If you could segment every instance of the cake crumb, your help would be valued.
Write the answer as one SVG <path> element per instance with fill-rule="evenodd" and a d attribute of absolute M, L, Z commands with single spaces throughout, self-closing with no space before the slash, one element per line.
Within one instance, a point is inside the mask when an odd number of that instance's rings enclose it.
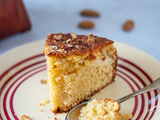
<path fill-rule="evenodd" d="M 45 104 L 50 103 L 50 100 L 44 100 L 42 101 L 41 101 L 40 105 L 44 106 Z"/>
<path fill-rule="evenodd" d="M 123 120 L 128 120 L 132 118 L 132 116 L 133 118 L 132 113 L 125 113 L 122 117 Z"/>
<path fill-rule="evenodd" d="M 21 116 L 21 120 L 31 120 L 31 118 L 29 116 L 23 115 Z"/>
<path fill-rule="evenodd" d="M 56 116 L 57 114 L 57 113 L 52 111 Z"/>
<path fill-rule="evenodd" d="M 43 110 L 42 109 L 38 109 L 39 112 L 43 112 Z"/>
<path fill-rule="evenodd" d="M 47 80 L 43 79 L 41 79 L 41 83 L 43 84 L 47 84 Z"/>
<path fill-rule="evenodd" d="M 57 120 L 58 120 L 56 116 L 54 119 Z"/>
<path fill-rule="evenodd" d="M 47 119 L 50 119 L 50 116 L 47 116 Z"/>

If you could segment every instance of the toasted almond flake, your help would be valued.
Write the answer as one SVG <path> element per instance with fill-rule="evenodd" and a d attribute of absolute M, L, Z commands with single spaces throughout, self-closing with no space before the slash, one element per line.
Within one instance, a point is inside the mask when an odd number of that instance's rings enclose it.
<path fill-rule="evenodd" d="M 58 49 L 58 47 L 56 46 L 49 46 L 53 49 Z"/>
<path fill-rule="evenodd" d="M 43 79 L 41 81 L 42 84 L 47 84 L 47 80 Z"/>
<path fill-rule="evenodd" d="M 64 52 L 64 49 L 59 49 L 56 51 L 60 52 Z"/>
<path fill-rule="evenodd" d="M 77 38 L 77 35 L 74 33 L 70 33 L 70 35 L 71 35 L 73 40 Z"/>
<path fill-rule="evenodd" d="M 77 48 L 79 48 L 79 46 L 77 45 L 74 46 Z"/>
<path fill-rule="evenodd" d="M 40 105 L 42 105 L 42 106 L 46 104 L 50 103 L 50 100 L 45 100 L 41 101 Z"/>
<path fill-rule="evenodd" d="M 54 52 L 56 51 L 51 48 L 52 47 L 47 47 L 46 50 L 46 54 L 49 54 Z"/>
<path fill-rule="evenodd" d="M 66 45 L 69 47 L 73 47 L 73 45 L 69 44 Z"/>
<path fill-rule="evenodd" d="M 48 36 L 51 36 L 52 34 L 53 33 L 49 33 Z"/>
<path fill-rule="evenodd" d="M 92 37 L 93 38 L 88 38 L 88 40 L 87 40 L 89 43 L 93 43 L 94 42 L 94 38 Z"/>
<path fill-rule="evenodd" d="M 95 40 L 95 38 L 91 35 L 89 35 L 88 38 L 88 42 L 94 42 Z"/>
<path fill-rule="evenodd" d="M 62 35 L 54 35 L 54 37 L 56 40 L 60 40 L 62 37 Z"/>
<path fill-rule="evenodd" d="M 46 38 L 51 40 L 53 36 L 53 33 L 50 33 L 46 36 L 48 37 Z"/>
<path fill-rule="evenodd" d="M 65 43 L 69 43 L 71 40 L 71 39 L 69 39 L 65 41 L 67 42 Z"/>
<path fill-rule="evenodd" d="M 91 34 L 90 32 L 88 36 L 93 36 L 92 32 Z"/>

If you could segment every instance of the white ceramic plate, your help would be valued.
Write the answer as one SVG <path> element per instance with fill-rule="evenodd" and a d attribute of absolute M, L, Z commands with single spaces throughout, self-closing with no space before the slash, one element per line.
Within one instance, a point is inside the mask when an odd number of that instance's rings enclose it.
<path fill-rule="evenodd" d="M 39 105 L 42 100 L 50 99 L 49 92 L 49 88 L 48 84 L 45 85 L 40 82 L 41 79 L 47 79 L 47 76 L 45 58 L 43 52 L 45 41 L 38 41 L 18 47 L 0 56 L 0 107 L 0 118 L 3 120 L 15 120 L 21 119 L 21 115 L 29 115 L 32 119 L 37 120 L 53 119 L 56 117 L 59 119 L 64 119 L 66 113 L 54 115 L 51 111 L 51 105 L 49 104 L 42 106 Z M 127 45 L 115 41 L 115 45 L 117 49 L 119 58 L 118 60 L 117 75 L 115 79 L 115 82 L 111 84 L 92 97 L 97 99 L 109 98 L 116 99 L 135 91 L 147 85 L 160 76 L 160 63 L 150 56 L 143 52 L 137 49 Z M 160 98 L 158 95 L 158 91 L 152 91 L 141 95 L 140 95 L 125 102 L 121 104 L 121 113 L 133 113 L 133 120 L 146 119 L 151 119 L 155 120 L 159 119 L 160 110 L 160 106 L 159 102 Z M 38 110 L 42 110 L 41 112 Z"/>

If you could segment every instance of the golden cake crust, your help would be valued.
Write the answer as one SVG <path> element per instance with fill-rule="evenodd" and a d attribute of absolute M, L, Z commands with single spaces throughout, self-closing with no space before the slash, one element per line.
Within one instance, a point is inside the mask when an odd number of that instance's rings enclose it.
<path fill-rule="evenodd" d="M 61 33 L 55 34 L 52 33 L 48 34 L 46 42 L 45 47 L 44 53 L 49 56 L 60 56 L 62 57 L 74 55 L 83 55 L 87 53 L 91 53 L 95 51 L 99 49 L 99 48 L 103 48 L 105 46 L 113 43 L 114 42 L 110 40 L 105 38 L 94 36 L 90 33 L 88 36 L 82 35 L 77 35 L 74 33 L 63 34 Z M 95 59 L 95 57 L 91 54 L 90 57 L 90 59 Z"/>

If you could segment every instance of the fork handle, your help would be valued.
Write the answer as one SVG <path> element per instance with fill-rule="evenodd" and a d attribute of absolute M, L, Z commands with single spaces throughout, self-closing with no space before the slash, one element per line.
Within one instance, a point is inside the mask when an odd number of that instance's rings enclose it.
<path fill-rule="evenodd" d="M 146 92 L 160 88 L 160 78 L 157 79 L 150 84 L 141 89 L 140 89 L 137 91 L 125 96 L 121 98 L 116 100 L 116 102 L 121 103 L 131 98 Z"/>

